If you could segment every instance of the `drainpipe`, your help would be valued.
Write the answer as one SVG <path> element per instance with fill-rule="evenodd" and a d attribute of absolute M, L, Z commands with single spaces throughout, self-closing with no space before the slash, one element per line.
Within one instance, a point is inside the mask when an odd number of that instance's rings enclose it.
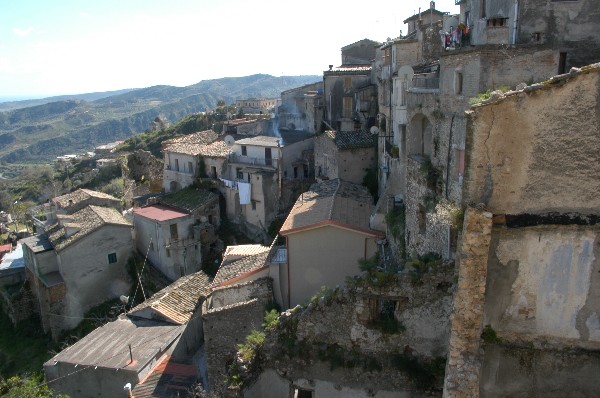
<path fill-rule="evenodd" d="M 513 28 L 512 45 L 516 45 L 517 38 L 518 20 L 518 0 L 514 0 L 514 19 Z"/>

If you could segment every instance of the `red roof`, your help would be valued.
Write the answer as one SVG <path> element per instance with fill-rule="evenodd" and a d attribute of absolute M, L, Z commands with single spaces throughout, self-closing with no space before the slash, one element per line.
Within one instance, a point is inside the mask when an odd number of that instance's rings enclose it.
<path fill-rule="evenodd" d="M 151 205 L 145 207 L 133 209 L 134 214 L 153 220 L 158 221 L 165 221 L 179 218 L 183 217 L 188 216 L 188 214 L 174 209 L 170 207 L 162 205 Z"/>
<path fill-rule="evenodd" d="M 9 244 L 0 245 L 0 253 L 4 253 L 9 252 L 12 250 L 12 244 L 8 243 Z"/>

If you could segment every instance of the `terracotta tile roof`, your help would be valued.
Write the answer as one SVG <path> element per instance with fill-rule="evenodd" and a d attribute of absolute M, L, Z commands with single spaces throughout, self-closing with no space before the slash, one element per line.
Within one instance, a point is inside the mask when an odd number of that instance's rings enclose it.
<path fill-rule="evenodd" d="M 228 156 L 231 151 L 231 147 L 224 141 L 219 140 L 212 143 L 206 145 L 202 145 L 199 149 L 199 155 L 206 157 L 219 157 L 224 158 Z"/>
<path fill-rule="evenodd" d="M 315 226 L 329 224 L 335 224 L 373 234 L 380 234 L 379 232 L 370 229 L 369 220 L 374 208 L 373 199 L 366 187 L 337 179 L 313 184 L 310 189 L 298 198 L 280 230 L 280 234 L 284 235 L 303 229 Z"/>
<path fill-rule="evenodd" d="M 241 145 L 248 145 L 265 146 L 272 147 L 283 146 L 283 139 L 279 137 L 265 136 L 254 136 L 256 137 L 245 138 L 237 141 L 234 143 Z"/>
<path fill-rule="evenodd" d="M 81 202 L 89 199 L 93 197 L 103 199 L 110 199 L 119 202 L 119 199 L 107 194 L 87 189 L 78 189 L 71 193 L 56 197 L 51 200 L 60 206 L 60 208 L 66 209 L 72 206 Z"/>
<path fill-rule="evenodd" d="M 161 320 L 180 325 L 186 324 L 190 319 L 200 301 L 210 293 L 210 278 L 204 272 L 200 271 L 193 274 L 182 277 L 143 302 L 128 312 L 128 316 L 139 316 L 142 310 L 147 309 L 151 309 L 154 314 L 152 318 Z"/>
<path fill-rule="evenodd" d="M 270 251 L 270 247 L 259 245 L 241 245 L 237 246 L 229 246 L 226 250 L 220 267 L 213 281 L 212 286 L 215 287 L 244 275 L 260 269 L 265 266 L 267 257 Z"/>
<path fill-rule="evenodd" d="M 157 204 L 138 208 L 134 208 L 133 211 L 134 214 L 140 216 L 153 220 L 158 221 L 165 221 L 179 218 L 188 216 L 189 214 L 185 212 L 179 211 L 169 206 Z"/>
<path fill-rule="evenodd" d="M 207 130 L 163 141 L 164 151 L 191 155 L 194 156 L 199 155 L 203 147 L 213 142 L 218 138 L 218 134 L 211 130 Z"/>
<path fill-rule="evenodd" d="M 157 365 L 141 382 L 136 385 L 132 391 L 133 396 L 137 398 L 150 398 L 179 397 L 183 398 L 188 396 L 187 391 L 197 382 L 198 376 L 197 368 L 194 365 L 177 363 L 171 360 L 170 356 L 166 356 L 164 360 Z"/>
<path fill-rule="evenodd" d="M 207 190 L 189 187 L 187 187 L 176 192 L 162 196 L 158 199 L 158 203 L 176 208 L 191 213 L 205 205 L 219 199 L 218 195 Z"/>
<path fill-rule="evenodd" d="M 337 147 L 342 150 L 351 149 L 375 147 L 377 143 L 378 136 L 365 131 L 337 131 L 329 130 L 325 132 L 326 136 L 333 140 Z"/>
<path fill-rule="evenodd" d="M 79 240 L 106 224 L 115 225 L 120 225 L 130 227 L 131 225 L 116 209 L 90 205 L 63 219 L 69 221 L 55 224 L 49 228 L 48 233 L 49 240 L 54 249 L 58 251 Z M 79 230 L 71 235 L 65 234 L 69 228 L 74 228 Z"/>

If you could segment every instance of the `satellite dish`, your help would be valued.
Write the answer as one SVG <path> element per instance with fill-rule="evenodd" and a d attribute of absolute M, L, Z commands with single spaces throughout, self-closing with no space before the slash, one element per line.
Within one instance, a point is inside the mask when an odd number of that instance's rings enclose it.
<path fill-rule="evenodd" d="M 375 126 L 372 126 L 370 129 L 370 133 L 373 135 L 375 135 L 379 133 L 379 128 Z"/>
<path fill-rule="evenodd" d="M 409 65 L 405 65 L 401 67 L 398 70 L 397 74 L 398 78 L 402 79 L 406 81 L 412 81 L 413 75 L 414 77 L 414 72 L 413 68 Z"/>
<path fill-rule="evenodd" d="M 229 146 L 231 146 L 235 143 L 235 139 L 230 135 L 226 135 L 224 138 L 224 142 Z"/>
<path fill-rule="evenodd" d="M 129 302 L 129 296 L 121 295 L 119 298 L 121 302 L 125 305 L 127 305 Z"/>

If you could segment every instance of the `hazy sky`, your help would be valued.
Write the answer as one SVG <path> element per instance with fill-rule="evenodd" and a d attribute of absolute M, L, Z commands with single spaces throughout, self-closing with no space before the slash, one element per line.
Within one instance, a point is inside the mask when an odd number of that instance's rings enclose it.
<path fill-rule="evenodd" d="M 0 5 L 0 97 L 35 97 L 143 87 L 162 84 L 184 86 L 208 79 L 264 73 L 274 75 L 321 75 L 329 64 L 339 65 L 343 46 L 365 38 L 379 41 L 398 36 L 401 29 L 407 31 L 402 21 L 419 10 L 429 8 L 429 1 L 385 0 L 369 1 L 343 0 L 167 0 L 1 0 Z M 437 0 L 435 9 L 455 13 L 459 11 L 453 0 Z"/>

